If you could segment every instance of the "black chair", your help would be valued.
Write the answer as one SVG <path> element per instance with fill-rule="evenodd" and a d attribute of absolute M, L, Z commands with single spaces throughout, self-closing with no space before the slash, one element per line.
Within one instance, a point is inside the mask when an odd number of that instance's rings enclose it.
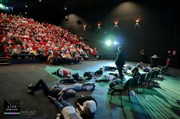
<path fill-rule="evenodd" d="M 159 74 L 159 71 L 151 71 L 147 73 L 146 77 L 145 77 L 145 81 L 148 87 L 148 88 L 151 88 L 151 87 L 157 87 L 157 85 L 159 83 L 155 82 L 156 79 L 157 79 L 157 76 Z M 150 85 L 151 84 L 151 86 Z M 155 85 L 156 85 L 156 86 Z M 159 87 L 159 86 L 158 86 Z"/>
<path fill-rule="evenodd" d="M 152 79 L 153 73 L 153 71 L 151 71 L 147 73 L 145 77 L 145 84 L 148 85 L 149 88 L 149 85 Z"/>
<path fill-rule="evenodd" d="M 115 92 L 117 92 L 120 97 L 121 101 L 121 106 L 122 104 L 122 94 L 123 92 L 127 92 L 128 93 L 129 101 L 131 101 L 130 96 L 130 88 L 134 82 L 133 78 L 129 79 L 124 85 L 122 84 L 123 85 L 119 85 L 112 87 L 112 88 L 110 92 L 107 93 L 110 94 L 111 98 L 110 96 L 110 101 L 108 102 L 111 102 L 113 95 L 114 97 Z"/>
<path fill-rule="evenodd" d="M 166 71 L 169 66 L 170 65 L 168 65 L 161 67 L 161 68 L 159 72 L 159 77 L 163 79 L 164 79 L 164 75 Z"/>
<path fill-rule="evenodd" d="M 145 79 L 147 74 L 142 74 L 139 76 L 137 88 L 137 92 L 139 93 L 139 88 L 143 88 L 143 90 L 146 83 L 145 81 L 147 80 Z M 144 93 L 144 90 L 143 91 Z"/>
<path fill-rule="evenodd" d="M 138 86 L 142 87 L 144 85 L 146 76 L 148 74 L 141 74 L 139 78 Z"/>

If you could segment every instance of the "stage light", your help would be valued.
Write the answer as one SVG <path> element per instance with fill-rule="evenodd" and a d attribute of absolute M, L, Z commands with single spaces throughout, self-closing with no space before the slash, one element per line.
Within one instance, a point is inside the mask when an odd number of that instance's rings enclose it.
<path fill-rule="evenodd" d="M 97 25 L 97 29 L 101 30 L 101 22 L 98 22 Z"/>
<path fill-rule="evenodd" d="M 141 31 L 141 28 L 139 24 L 140 20 L 140 18 L 136 18 L 138 19 L 135 19 L 135 27 L 138 27 Z"/>
<path fill-rule="evenodd" d="M 0 3 L 0 9 L 2 10 L 9 11 L 13 11 L 13 7 L 7 6 L 3 4 Z"/>
<path fill-rule="evenodd" d="M 115 21 L 114 22 L 114 28 L 119 28 L 118 25 L 119 21 L 117 20 Z"/>
<path fill-rule="evenodd" d="M 112 44 L 111 40 L 108 40 L 104 43 L 108 46 L 110 46 Z"/>
<path fill-rule="evenodd" d="M 86 31 L 86 24 L 83 25 L 83 30 Z"/>
<path fill-rule="evenodd" d="M 65 19 L 65 21 L 68 21 L 68 16 L 66 14 Z"/>
<path fill-rule="evenodd" d="M 42 2 L 42 0 L 39 0 L 39 2 Z"/>
<path fill-rule="evenodd" d="M 114 45 L 117 45 L 119 43 L 116 41 L 114 41 Z"/>
<path fill-rule="evenodd" d="M 26 8 L 29 6 L 25 5 L 25 9 Z"/>
<path fill-rule="evenodd" d="M 0 9 L 4 9 L 3 10 L 5 9 L 5 5 L 4 5 L 0 3 Z"/>
<path fill-rule="evenodd" d="M 134 20 L 136 21 L 134 22 L 139 23 L 140 19 L 140 18 Z"/>
<path fill-rule="evenodd" d="M 114 24 L 117 25 L 118 23 L 118 21 L 115 21 Z"/>

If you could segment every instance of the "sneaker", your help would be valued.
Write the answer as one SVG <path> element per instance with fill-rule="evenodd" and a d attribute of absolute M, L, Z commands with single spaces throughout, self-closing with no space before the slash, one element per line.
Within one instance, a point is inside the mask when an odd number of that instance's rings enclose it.
<path fill-rule="evenodd" d="M 28 90 L 27 93 L 33 95 L 34 95 L 34 92 L 30 90 Z"/>
<path fill-rule="evenodd" d="M 32 89 L 33 88 L 33 84 L 32 83 L 28 85 L 28 89 Z"/>
<path fill-rule="evenodd" d="M 53 75 L 56 75 L 56 72 L 52 72 Z"/>

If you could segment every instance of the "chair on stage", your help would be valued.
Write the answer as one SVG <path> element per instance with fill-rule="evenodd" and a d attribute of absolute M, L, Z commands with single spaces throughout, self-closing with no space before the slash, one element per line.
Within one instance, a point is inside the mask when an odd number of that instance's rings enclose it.
<path fill-rule="evenodd" d="M 167 65 L 162 67 L 161 66 L 159 73 L 158 77 L 159 75 L 159 79 L 160 78 L 164 79 L 165 72 L 166 72 L 169 65 Z"/>
<path fill-rule="evenodd" d="M 122 95 L 123 93 L 127 93 L 128 97 L 129 97 L 129 101 L 131 101 L 130 96 L 130 90 L 132 90 L 132 89 L 136 84 L 136 80 L 132 78 L 130 79 L 124 84 L 120 84 L 113 87 L 112 88 L 108 93 L 110 96 L 110 101 L 108 102 L 111 102 L 112 98 L 114 95 L 118 95 L 120 97 L 121 101 L 121 106 L 122 104 Z"/>

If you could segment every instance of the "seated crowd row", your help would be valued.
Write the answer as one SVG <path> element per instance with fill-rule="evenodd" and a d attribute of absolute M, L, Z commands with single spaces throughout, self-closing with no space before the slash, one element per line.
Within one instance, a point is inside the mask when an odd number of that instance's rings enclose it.
<path fill-rule="evenodd" d="M 80 62 L 85 59 L 88 59 L 88 54 L 96 56 L 96 48 L 92 48 L 88 45 L 83 42 L 83 38 L 73 34 L 67 30 L 63 29 L 62 27 L 46 23 L 40 23 L 36 21 L 35 21 L 31 18 L 25 18 L 21 16 L 17 15 L 9 15 L 4 13 L 0 13 L 0 27 L 1 25 L 0 34 L 0 42 L 4 44 L 4 51 L 6 54 L 6 58 L 8 59 L 13 58 L 17 59 L 28 58 L 34 58 L 39 57 L 45 60 L 53 62 L 54 60 L 52 59 L 56 59 L 62 63 L 76 63 Z M 29 57 L 25 57 L 25 55 L 27 56 Z"/>

